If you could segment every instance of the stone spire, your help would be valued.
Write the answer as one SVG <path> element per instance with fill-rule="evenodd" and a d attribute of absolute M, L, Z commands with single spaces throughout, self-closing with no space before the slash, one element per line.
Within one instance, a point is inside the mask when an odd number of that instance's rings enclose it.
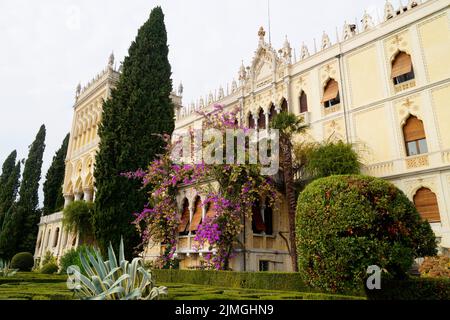
<path fill-rule="evenodd" d="M 330 47 L 331 47 L 331 42 L 329 37 L 327 33 L 324 30 L 322 37 L 322 47 L 321 45 L 322 50 L 326 49 Z"/>
<path fill-rule="evenodd" d="M 258 32 L 258 35 L 260 44 L 264 43 L 265 41 L 265 37 L 266 33 L 263 27 L 261 26 Z"/>
<path fill-rule="evenodd" d="M 246 80 L 247 76 L 246 68 L 245 67 L 243 63 L 243 62 L 242 60 L 241 66 L 239 72 L 239 80 L 241 84 Z"/>
<path fill-rule="evenodd" d="M 235 93 L 237 90 L 237 82 L 233 79 L 232 83 L 232 87 L 231 89 L 232 93 Z"/>
<path fill-rule="evenodd" d="M 112 69 L 114 64 L 115 58 L 114 53 L 112 52 L 109 57 L 108 62 L 108 67 Z"/>
<path fill-rule="evenodd" d="M 356 25 L 352 24 L 348 24 L 346 21 L 344 25 L 343 39 L 344 41 L 347 40 L 352 37 L 356 34 Z"/>
<path fill-rule="evenodd" d="M 388 21 L 387 20 L 396 16 L 396 12 L 393 6 L 390 2 L 389 0 L 386 0 L 384 11 L 384 21 Z"/>
<path fill-rule="evenodd" d="M 178 96 L 182 97 L 181 96 L 183 95 L 184 88 L 182 83 L 180 82 L 178 89 Z"/>
<path fill-rule="evenodd" d="M 282 57 L 284 62 L 287 64 L 291 64 L 292 62 L 292 49 L 288 40 L 287 35 L 285 38 L 285 43 L 284 41 L 283 47 L 280 51 Z"/>
<path fill-rule="evenodd" d="M 365 11 L 363 16 L 362 21 L 361 19 L 363 31 L 366 31 L 372 29 L 374 26 L 373 20 L 370 14 L 367 13 L 367 11 Z"/>
<path fill-rule="evenodd" d="M 76 88 L 76 95 L 75 97 L 77 100 L 81 92 L 81 84 L 79 83 Z"/>
<path fill-rule="evenodd" d="M 221 86 L 220 85 L 218 96 L 218 100 L 222 100 L 225 96 L 223 87 Z"/>
<path fill-rule="evenodd" d="M 302 60 L 309 57 L 310 55 L 308 48 L 305 44 L 304 42 L 302 43 L 300 59 Z"/>

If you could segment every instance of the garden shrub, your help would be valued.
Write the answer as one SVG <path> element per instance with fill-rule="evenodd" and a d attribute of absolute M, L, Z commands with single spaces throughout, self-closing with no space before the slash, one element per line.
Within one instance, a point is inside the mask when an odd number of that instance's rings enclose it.
<path fill-rule="evenodd" d="M 21 252 L 23 253 L 18 253 L 12 258 L 11 263 L 11 268 L 15 269 L 19 269 L 19 271 L 31 271 L 34 265 L 34 259 L 32 254 L 28 252 Z"/>
<path fill-rule="evenodd" d="M 450 278 L 412 278 L 405 280 L 385 279 L 384 277 L 381 282 L 381 290 L 366 290 L 366 295 L 369 300 L 450 300 Z"/>
<path fill-rule="evenodd" d="M 44 265 L 52 263 L 57 263 L 57 260 L 50 251 L 47 251 L 44 256 L 42 260 L 42 265 Z"/>
<path fill-rule="evenodd" d="M 72 249 L 68 251 L 61 257 L 60 262 L 60 272 L 64 274 L 66 273 L 68 267 L 74 265 L 79 267 L 82 274 L 84 269 L 83 269 L 80 258 L 80 253 L 84 253 L 88 247 L 89 246 L 80 246 L 75 249 Z"/>
<path fill-rule="evenodd" d="M 419 268 L 419 273 L 420 271 L 421 276 L 434 278 L 439 277 L 445 277 L 450 278 L 450 257 L 444 256 L 439 256 L 437 257 L 426 257 L 423 262 Z"/>
<path fill-rule="evenodd" d="M 53 274 L 57 272 L 58 272 L 59 267 L 58 266 L 55 262 L 49 262 L 49 263 L 42 265 L 44 266 L 40 269 L 40 273 L 45 274 Z"/>
<path fill-rule="evenodd" d="M 360 289 L 366 276 L 366 271 L 369 266 L 376 265 L 397 278 L 405 277 L 415 258 L 436 255 L 436 240 L 429 223 L 423 220 L 410 200 L 394 185 L 381 179 L 357 175 L 324 177 L 312 183 L 300 194 L 297 209 L 297 248 L 299 255 L 299 267 L 306 283 L 315 288 L 331 292 L 340 292 Z"/>
<path fill-rule="evenodd" d="M 321 178 L 334 175 L 355 174 L 360 174 L 360 164 L 358 154 L 353 149 L 352 145 L 341 141 L 337 142 L 331 142 L 327 141 L 315 147 L 307 149 L 306 160 L 306 166 L 305 168 L 308 175 L 314 178 Z"/>

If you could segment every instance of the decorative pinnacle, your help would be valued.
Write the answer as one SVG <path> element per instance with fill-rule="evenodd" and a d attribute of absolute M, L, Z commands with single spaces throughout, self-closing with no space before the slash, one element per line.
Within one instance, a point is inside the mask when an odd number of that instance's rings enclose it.
<path fill-rule="evenodd" d="M 266 33 L 263 27 L 261 26 L 258 32 L 258 37 L 259 35 L 260 40 L 264 40 L 264 36 L 265 38 Z"/>

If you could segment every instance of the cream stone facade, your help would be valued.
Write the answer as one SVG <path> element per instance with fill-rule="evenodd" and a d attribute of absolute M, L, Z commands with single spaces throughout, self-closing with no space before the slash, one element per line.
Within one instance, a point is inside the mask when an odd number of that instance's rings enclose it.
<path fill-rule="evenodd" d="M 249 66 L 241 65 L 237 81 L 182 108 L 178 99 L 176 133 L 191 128 L 201 128 L 202 119 L 196 111 L 212 110 L 215 104 L 224 105 L 226 109 L 241 108 L 240 122 L 254 127 L 267 128 L 271 117 L 277 112 L 288 111 L 297 114 L 309 127 L 307 134 L 299 138 L 313 141 L 342 140 L 353 144 L 363 161 L 364 173 L 391 181 L 401 189 L 416 205 L 423 216 L 428 219 L 439 240 L 439 246 L 443 252 L 450 250 L 450 9 L 450 0 L 429 0 L 425 2 L 410 0 L 404 7 L 396 8 L 387 0 L 385 7 L 384 21 L 375 26 L 371 16 L 365 12 L 360 25 L 345 24 L 340 39 L 333 43 L 325 32 L 320 43 L 314 51 L 302 44 L 297 57 L 287 39 L 279 51 L 265 40 L 265 31 L 261 28 L 254 58 Z M 92 182 L 93 158 L 98 142 L 96 127 L 100 117 L 101 99 L 106 99 L 118 73 L 109 64 L 108 69 L 84 91 L 78 91 L 64 186 L 66 202 L 83 199 L 91 201 L 95 194 Z M 245 230 L 241 236 L 242 247 L 231 263 L 233 270 L 257 271 L 261 270 L 288 271 L 292 269 L 289 257 L 287 210 L 284 203 L 277 214 L 270 213 L 262 201 L 260 208 L 261 217 L 271 219 L 270 232 L 255 232 L 255 221 L 245 220 Z M 61 213 L 41 219 L 35 258 L 41 257 L 49 247 L 58 255 L 77 242 L 70 240 L 55 244 L 55 234 L 64 239 L 61 228 L 57 231 Z M 177 256 L 181 268 L 194 268 L 200 266 L 204 253 L 194 250 L 193 232 L 188 232 L 179 236 Z M 180 189 L 177 199 L 180 209 L 187 208 L 191 221 L 198 212 L 198 200 L 203 198 L 192 185 Z M 156 245 L 147 248 L 143 255 L 148 259 L 153 259 L 161 254 L 162 246 Z M 204 217 L 207 213 L 203 208 L 200 214 Z"/>
<path fill-rule="evenodd" d="M 300 56 L 296 57 L 287 38 L 281 50 L 276 50 L 265 39 L 265 33 L 262 27 L 258 34 L 259 41 L 253 60 L 249 66 L 242 65 L 238 74 L 239 82 L 233 81 L 226 91 L 221 87 L 216 95 L 211 94 L 182 109 L 176 123 L 176 133 L 191 128 L 201 128 L 202 120 L 197 110 L 211 110 L 215 104 L 220 104 L 229 110 L 239 106 L 242 110 L 239 121 L 256 128 L 267 128 L 271 115 L 284 109 L 301 116 L 310 127 L 305 137 L 298 138 L 316 141 L 341 140 L 354 144 L 364 164 L 364 173 L 389 180 L 402 189 L 429 221 L 438 238 L 441 250 L 448 252 L 450 245 L 450 14 L 449 0 L 430 0 L 425 2 L 411 1 L 404 7 L 395 9 L 390 2 L 386 1 L 384 22 L 375 26 L 369 14 L 365 13 L 359 26 L 345 24 L 341 40 L 331 44 L 329 36 L 324 33 L 319 49 L 313 53 L 303 44 L 300 49 Z M 245 222 L 245 230 L 241 237 L 242 246 L 231 264 L 233 270 L 257 271 L 262 270 L 287 271 L 292 269 L 288 254 L 288 236 L 287 209 L 283 207 L 273 216 L 270 234 L 254 232 L 251 219 Z M 204 253 L 194 250 L 194 233 L 180 235 L 177 252 L 181 268 L 199 268 Z M 184 203 L 189 203 L 189 213 L 191 222 L 196 214 L 196 198 L 205 196 L 195 191 L 201 189 L 196 186 L 181 189 L 177 200 L 181 209 Z M 162 253 L 160 246 L 152 246 L 144 254 L 150 259 Z M 411 129 L 414 124 L 421 126 Z M 262 205 L 261 217 L 265 209 Z"/>
<path fill-rule="evenodd" d="M 65 206 L 74 201 L 85 201 L 92 202 L 95 198 L 94 175 L 95 157 L 99 143 L 98 128 L 101 121 L 103 101 L 109 99 L 111 94 L 111 89 L 115 87 L 119 79 L 121 70 L 115 67 L 113 54 L 110 55 L 107 66 L 84 87 L 78 85 L 76 89 L 73 120 L 66 159 L 66 165 L 63 189 Z M 40 221 L 37 242 L 34 257 L 39 264 L 47 252 L 51 252 L 58 260 L 66 251 L 81 245 L 78 234 L 71 234 L 64 230 L 62 223 L 63 211 L 47 216 L 43 216 Z M 170 96 L 175 105 L 175 109 L 179 111 L 181 104 L 181 98 L 174 93 Z"/>

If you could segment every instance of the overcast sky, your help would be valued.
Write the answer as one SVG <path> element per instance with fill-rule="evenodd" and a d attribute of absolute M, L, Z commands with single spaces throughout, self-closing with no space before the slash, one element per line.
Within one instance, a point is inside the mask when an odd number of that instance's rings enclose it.
<path fill-rule="evenodd" d="M 43 172 L 44 177 L 53 156 L 71 126 L 75 89 L 78 83 L 85 84 L 106 66 L 109 54 L 113 51 L 118 61 L 123 59 L 140 26 L 146 21 L 152 8 L 160 4 L 165 12 L 174 84 L 175 89 L 182 80 L 184 87 L 184 105 L 231 82 L 236 77 L 241 61 L 249 66 L 258 42 L 257 32 L 260 26 L 268 27 L 268 15 L 267 0 L 168 0 L 164 1 L 140 0 L 39 0 L 0 0 L 0 165 L 11 151 L 17 149 L 20 158 L 25 158 L 40 125 L 44 123 L 48 127 Z M 308 44 L 311 54 L 314 50 L 313 39 L 320 43 L 322 32 L 326 30 L 334 43 L 337 26 L 341 38 L 344 21 L 355 23 L 356 19 L 360 21 L 365 10 L 372 14 L 375 21 L 382 17 L 385 0 L 270 0 L 272 45 L 279 50 L 287 36 L 298 56 L 302 42 Z M 399 6 L 398 1 L 394 0 L 394 5 Z"/>

